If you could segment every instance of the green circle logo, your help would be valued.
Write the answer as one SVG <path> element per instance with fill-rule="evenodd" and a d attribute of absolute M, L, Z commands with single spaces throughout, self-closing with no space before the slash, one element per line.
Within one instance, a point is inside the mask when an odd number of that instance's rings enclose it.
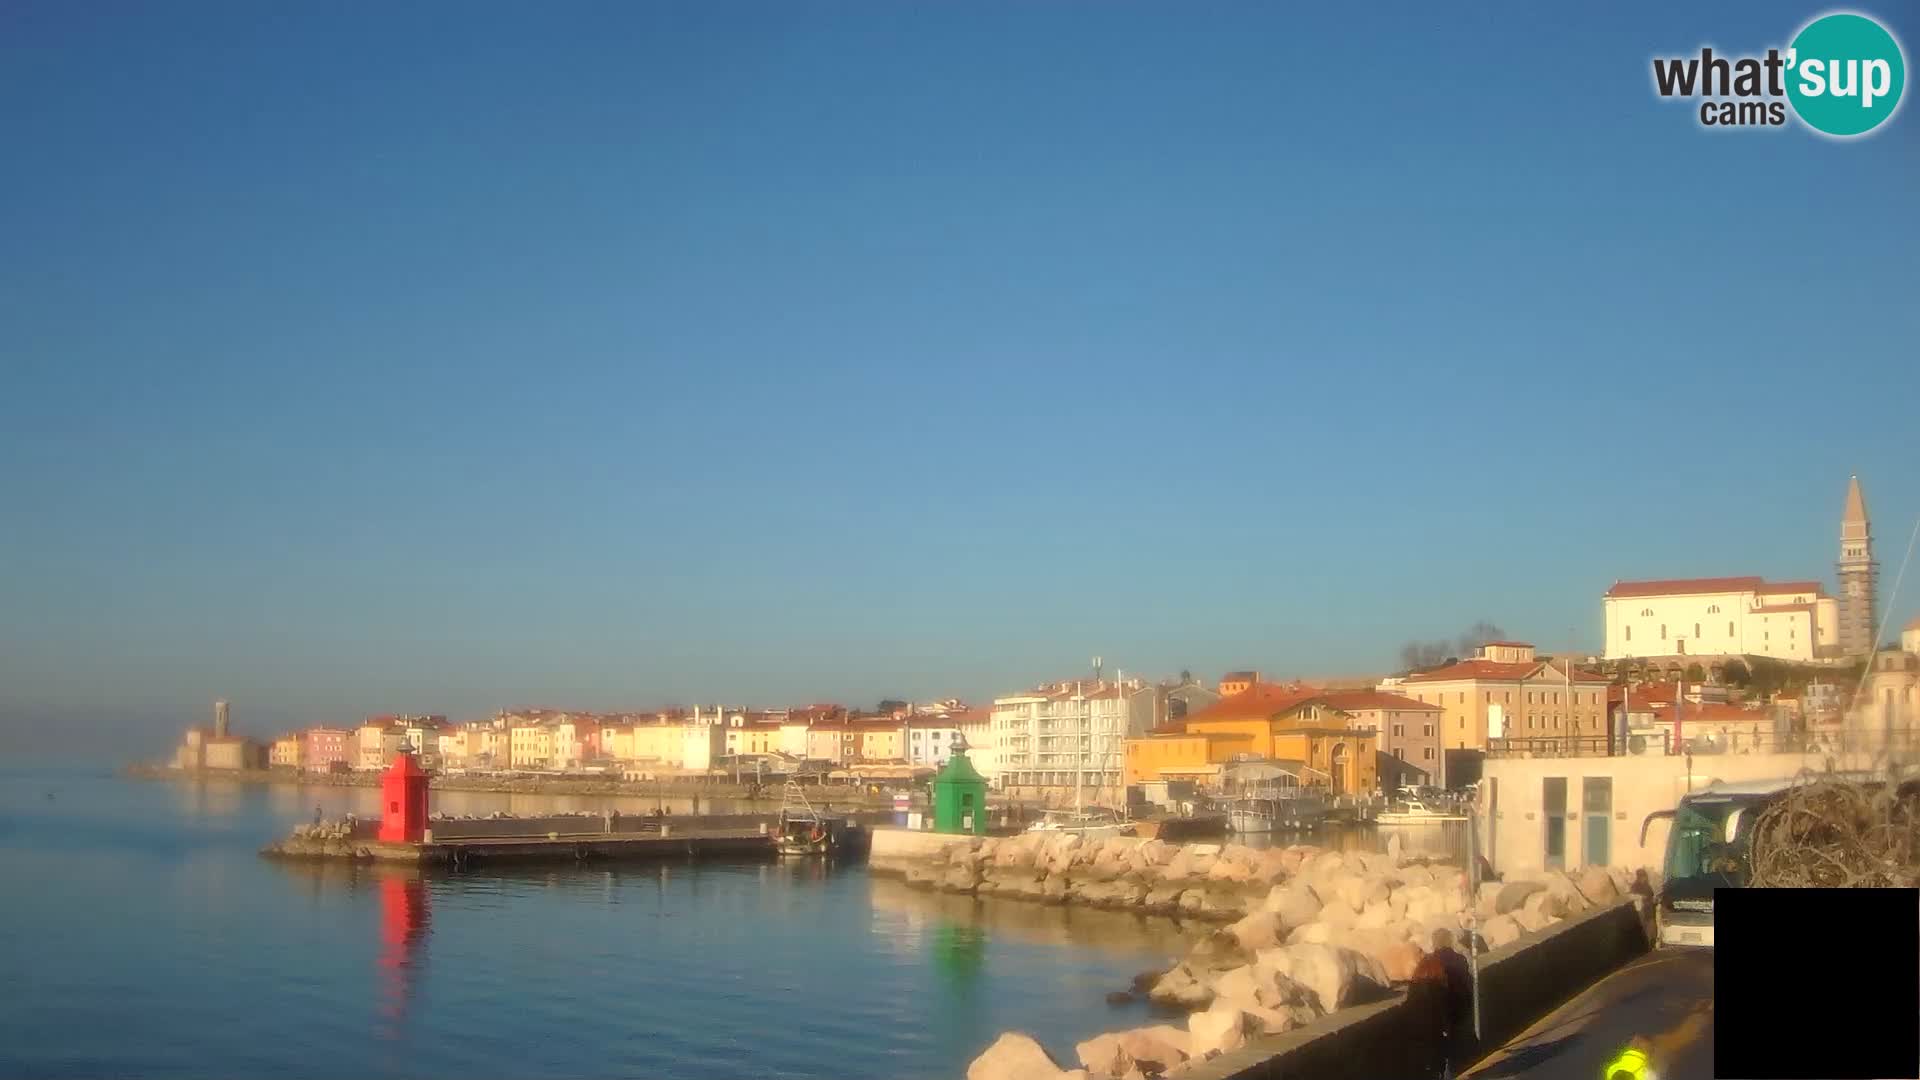
<path fill-rule="evenodd" d="M 1885 122 L 1897 110 L 1904 87 L 1904 55 L 1896 39 L 1876 21 L 1856 13 L 1835 13 L 1814 20 L 1795 36 L 1788 53 L 1788 97 L 1797 115 L 1813 129 L 1832 136 L 1849 137 L 1867 133 Z"/>

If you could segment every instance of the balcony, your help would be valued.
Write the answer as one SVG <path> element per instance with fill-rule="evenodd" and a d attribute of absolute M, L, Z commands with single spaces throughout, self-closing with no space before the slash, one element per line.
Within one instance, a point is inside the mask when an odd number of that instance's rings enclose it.
<path fill-rule="evenodd" d="M 1606 736 L 1545 736 L 1490 739 L 1485 753 L 1488 758 L 1526 758 L 1770 754 L 1842 755 L 1851 753 L 1910 752 L 1920 748 L 1920 733 L 1913 730 L 1862 731 L 1836 728 L 1804 731 L 1717 731 L 1688 736 L 1680 746 L 1673 746 L 1670 731 L 1659 728 L 1630 731 L 1623 746 L 1617 739 L 1611 750 Z"/>

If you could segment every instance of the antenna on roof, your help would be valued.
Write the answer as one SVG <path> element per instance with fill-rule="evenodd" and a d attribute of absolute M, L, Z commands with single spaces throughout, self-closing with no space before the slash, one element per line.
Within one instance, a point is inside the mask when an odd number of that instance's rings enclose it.
<path fill-rule="evenodd" d="M 1095 655 L 1092 659 L 1092 667 L 1095 680 L 1098 681 L 1101 677 L 1103 665 L 1103 657 Z"/>

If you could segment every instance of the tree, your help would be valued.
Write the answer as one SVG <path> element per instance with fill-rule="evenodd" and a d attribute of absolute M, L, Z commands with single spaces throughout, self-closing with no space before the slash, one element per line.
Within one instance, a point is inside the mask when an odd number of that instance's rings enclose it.
<path fill-rule="evenodd" d="M 883 715 L 892 713 L 897 710 L 903 710 L 910 707 L 910 702 L 894 699 L 882 699 L 877 706 L 876 712 Z"/>
<path fill-rule="evenodd" d="M 1752 673 L 1745 663 L 1740 658 L 1734 658 L 1727 661 L 1722 670 L 1722 679 L 1727 685 L 1746 687 L 1752 682 Z"/>
<path fill-rule="evenodd" d="M 1698 661 L 1692 663 L 1685 669 L 1684 678 L 1690 682 L 1703 683 L 1706 678 L 1706 671 Z"/>

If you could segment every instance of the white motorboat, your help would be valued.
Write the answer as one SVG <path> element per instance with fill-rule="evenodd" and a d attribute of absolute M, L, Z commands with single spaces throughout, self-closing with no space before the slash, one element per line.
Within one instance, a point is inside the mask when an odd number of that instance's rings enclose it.
<path fill-rule="evenodd" d="M 1468 821 L 1468 815 L 1443 808 L 1429 806 L 1417 799 L 1408 799 L 1392 804 L 1372 819 L 1379 825 L 1418 825 Z"/>

